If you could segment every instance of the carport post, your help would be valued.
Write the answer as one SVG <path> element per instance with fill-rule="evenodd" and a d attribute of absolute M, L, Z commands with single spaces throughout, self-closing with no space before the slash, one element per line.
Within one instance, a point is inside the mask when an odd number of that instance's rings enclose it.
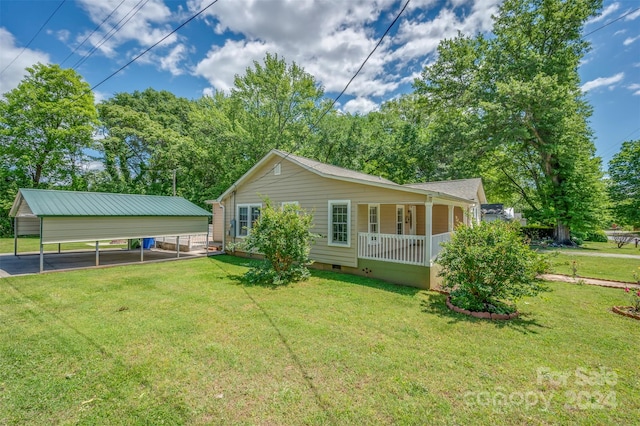
<path fill-rule="evenodd" d="M 141 237 L 140 242 L 140 262 L 143 262 L 144 247 L 143 246 L 143 240 Z"/>
<path fill-rule="evenodd" d="M 17 256 L 18 246 L 17 238 L 18 226 L 17 227 L 18 216 L 14 217 L 14 256 Z"/>
<path fill-rule="evenodd" d="M 99 241 L 96 241 L 95 245 L 96 251 L 96 266 L 99 266 Z"/>
<path fill-rule="evenodd" d="M 58 243 L 58 254 L 62 253 L 61 252 L 61 245 L 62 244 Z"/>
<path fill-rule="evenodd" d="M 178 235 L 176 238 L 176 242 L 177 258 L 181 257 L 180 256 L 180 238 Z"/>
<path fill-rule="evenodd" d="M 207 222 L 207 233 L 206 237 L 205 252 L 206 256 L 209 256 L 209 226 Z"/>
<path fill-rule="evenodd" d="M 40 266 L 40 273 L 42 273 L 44 269 L 44 259 L 43 261 L 44 254 L 42 238 L 43 223 L 43 219 L 44 218 L 40 217 Z"/>

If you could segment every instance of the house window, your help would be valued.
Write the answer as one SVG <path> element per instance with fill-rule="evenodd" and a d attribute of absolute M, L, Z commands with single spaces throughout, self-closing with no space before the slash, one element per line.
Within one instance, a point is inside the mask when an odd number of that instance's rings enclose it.
<path fill-rule="evenodd" d="M 260 214 L 261 204 L 245 204 L 243 205 L 238 205 L 237 210 L 237 223 L 236 236 L 241 237 L 247 236 L 250 231 L 252 227 L 254 222 L 259 218 Z"/>
<path fill-rule="evenodd" d="M 329 216 L 328 221 L 329 225 L 328 236 L 328 244 L 331 245 L 350 247 L 350 200 L 329 200 Z"/>
<path fill-rule="evenodd" d="M 402 205 L 397 205 L 396 208 L 396 234 L 399 235 L 403 235 L 404 233 L 404 206 Z"/>
<path fill-rule="evenodd" d="M 370 234 L 379 234 L 379 204 L 368 204 L 368 230 Z M 369 237 L 370 243 L 377 243 L 378 240 L 377 235 L 370 235 Z"/>
<path fill-rule="evenodd" d="M 277 176 L 281 174 L 281 163 L 277 163 L 274 168 L 274 175 L 276 175 Z"/>

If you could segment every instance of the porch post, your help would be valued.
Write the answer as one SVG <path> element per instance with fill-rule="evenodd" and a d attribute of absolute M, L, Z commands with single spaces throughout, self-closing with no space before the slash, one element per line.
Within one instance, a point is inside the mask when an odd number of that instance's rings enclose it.
<path fill-rule="evenodd" d="M 449 232 L 453 231 L 454 227 L 454 206 L 452 205 L 448 205 L 448 232 Z"/>
<path fill-rule="evenodd" d="M 40 247 L 39 245 L 40 251 L 40 264 L 39 266 L 41 274 L 44 270 L 44 260 L 43 239 L 42 235 L 43 227 L 43 219 L 44 218 L 40 217 Z"/>
<path fill-rule="evenodd" d="M 18 234 L 18 225 L 17 220 L 18 222 L 18 216 L 14 217 L 14 256 L 17 256 L 18 248 L 18 240 L 17 242 Z"/>
<path fill-rule="evenodd" d="M 425 204 L 425 236 L 424 263 L 425 266 L 431 266 L 432 241 L 432 213 L 433 201 L 429 199 Z"/>

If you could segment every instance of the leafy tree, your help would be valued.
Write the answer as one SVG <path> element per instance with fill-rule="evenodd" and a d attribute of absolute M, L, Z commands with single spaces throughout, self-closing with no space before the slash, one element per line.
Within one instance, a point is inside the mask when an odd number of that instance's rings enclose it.
<path fill-rule="evenodd" d="M 98 108 L 104 137 L 98 142 L 98 148 L 102 155 L 105 171 L 97 180 L 97 189 L 113 192 L 126 192 L 171 195 L 173 171 L 181 167 L 188 168 L 188 164 L 180 164 L 175 154 L 177 146 L 183 143 L 186 136 L 189 115 L 191 111 L 191 103 L 166 91 L 159 92 L 152 89 L 148 89 L 142 92 L 126 93 L 118 93 L 114 97 L 99 104 Z"/>
<path fill-rule="evenodd" d="M 640 227 L 640 140 L 628 141 L 623 143 L 620 151 L 610 160 L 608 171 L 610 179 L 609 192 L 609 196 L 613 203 L 613 210 L 617 221 L 622 224 L 632 225 L 636 227 Z"/>
<path fill-rule="evenodd" d="M 269 200 L 264 199 L 265 206 L 261 209 L 259 219 L 253 224 L 252 229 L 242 245 L 244 249 L 257 252 L 265 256 L 265 261 L 248 272 L 245 278 L 252 283 L 284 284 L 303 279 L 310 275 L 306 267 L 312 262 L 309 258 L 310 245 L 317 236 L 311 232 L 313 216 L 300 209 L 297 205 L 289 204 L 285 205 L 280 208 L 275 208 Z"/>
<path fill-rule="evenodd" d="M 490 187 L 507 187 L 525 207 L 529 218 L 555 227 L 555 239 L 560 242 L 570 241 L 570 230 L 589 231 L 597 228 L 601 223 L 606 198 L 601 178 L 600 160 L 594 156 L 595 150 L 587 120 L 592 111 L 580 92 L 577 68 L 589 45 L 581 38 L 581 31 L 585 21 L 596 14 L 601 6 L 601 0 L 505 0 L 495 18 L 492 38 L 459 36 L 442 42 L 438 48 L 439 60 L 424 69 L 421 79 L 415 81 L 416 93 L 421 96 L 421 105 L 431 114 L 433 139 L 450 158 L 445 164 L 449 170 L 459 173 L 473 169 L 471 162 L 477 161 L 478 170 L 489 171 Z"/>
<path fill-rule="evenodd" d="M 231 97 L 240 103 L 242 113 L 236 117 L 248 135 L 251 148 L 245 155 L 254 163 L 265 155 L 270 149 L 275 148 L 290 151 L 299 148 L 299 144 L 309 136 L 311 126 L 319 113 L 319 105 L 324 91 L 312 76 L 294 62 L 288 65 L 284 59 L 268 53 L 262 63 L 254 61 L 253 67 L 249 67 L 243 76 L 236 75 Z"/>
<path fill-rule="evenodd" d="M 0 100 L 0 157 L 3 166 L 9 166 L 9 179 L 22 187 L 64 186 L 73 188 L 80 185 L 83 164 L 86 159 L 83 150 L 92 146 L 92 137 L 97 119 L 93 95 L 89 85 L 72 69 L 63 69 L 56 65 L 37 64 L 27 70 L 28 74 L 16 88 L 5 94 L 5 98 Z"/>
<path fill-rule="evenodd" d="M 458 227 L 450 242 L 443 244 L 443 248 L 438 257 L 438 263 L 443 267 L 439 275 L 444 277 L 443 288 L 451 290 L 451 301 L 455 306 L 472 311 L 504 314 L 516 311 L 515 302 L 522 297 L 536 295 L 542 288 L 536 276 L 546 270 L 548 266 L 544 258 L 530 249 L 519 229 L 517 224 L 500 221 L 482 223 L 473 227 Z"/>

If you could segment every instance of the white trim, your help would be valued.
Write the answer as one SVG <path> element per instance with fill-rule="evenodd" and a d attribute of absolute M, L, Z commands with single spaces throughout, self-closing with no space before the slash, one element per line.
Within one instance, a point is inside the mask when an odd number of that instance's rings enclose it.
<path fill-rule="evenodd" d="M 351 248 L 351 200 L 328 200 L 328 224 L 327 245 L 330 246 Z M 342 242 L 333 242 L 333 205 L 347 205 L 347 218 L 346 227 L 347 239 L 346 243 Z"/>
<path fill-rule="evenodd" d="M 242 204 L 237 204 L 236 209 L 236 214 L 235 218 L 236 222 L 235 231 L 235 238 L 243 238 L 247 236 L 251 230 L 253 222 L 251 219 L 252 208 L 258 207 L 260 209 L 262 208 L 262 204 L 254 203 L 246 203 Z M 246 224 L 247 231 L 247 235 L 240 235 L 240 230 L 241 232 L 242 227 L 240 223 L 240 208 L 247 208 L 247 226 Z"/>

